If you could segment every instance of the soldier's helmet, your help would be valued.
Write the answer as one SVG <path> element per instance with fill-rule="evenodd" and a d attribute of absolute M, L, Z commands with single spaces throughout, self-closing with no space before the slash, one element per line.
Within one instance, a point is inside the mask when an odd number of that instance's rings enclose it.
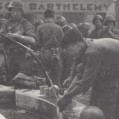
<path fill-rule="evenodd" d="M 77 26 L 79 29 L 81 27 L 83 23 L 79 23 Z"/>
<path fill-rule="evenodd" d="M 102 24 L 103 22 L 103 17 L 100 15 L 95 15 L 92 22 L 94 25 L 96 20 L 101 20 Z"/>
<path fill-rule="evenodd" d="M 105 119 L 105 116 L 102 110 L 99 108 L 95 106 L 87 106 L 87 107 L 83 109 L 80 115 L 80 119 Z"/>
<path fill-rule="evenodd" d="M 114 16 L 113 15 L 109 15 L 105 18 L 104 23 L 104 24 L 106 27 L 108 22 L 113 22 L 114 26 L 116 26 L 116 20 Z"/>
<path fill-rule="evenodd" d="M 67 22 L 64 16 L 60 16 L 56 17 L 55 23 L 62 27 L 66 25 L 67 23 Z"/>
<path fill-rule="evenodd" d="M 12 0 L 8 6 L 8 10 L 11 11 L 12 8 L 22 9 L 20 10 L 24 11 L 23 8 L 23 2 L 20 0 Z"/>
<path fill-rule="evenodd" d="M 90 29 L 90 24 L 87 22 L 83 22 L 85 23 L 82 23 L 81 27 L 88 30 Z"/>
<path fill-rule="evenodd" d="M 77 25 L 74 23 L 69 23 L 69 27 L 70 26 L 73 28 L 77 28 Z"/>

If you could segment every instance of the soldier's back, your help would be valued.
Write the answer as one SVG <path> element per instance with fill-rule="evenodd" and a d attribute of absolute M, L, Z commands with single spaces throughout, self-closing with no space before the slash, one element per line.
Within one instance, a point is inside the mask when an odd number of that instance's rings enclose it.
<path fill-rule="evenodd" d="M 61 28 L 61 27 L 56 24 L 52 22 L 48 23 L 46 23 L 38 27 L 38 31 L 36 32 L 40 35 L 37 35 L 40 37 L 42 41 L 42 44 L 45 48 L 45 46 L 50 47 L 58 47 L 60 44 L 62 36 L 62 32 L 63 32 Z"/>

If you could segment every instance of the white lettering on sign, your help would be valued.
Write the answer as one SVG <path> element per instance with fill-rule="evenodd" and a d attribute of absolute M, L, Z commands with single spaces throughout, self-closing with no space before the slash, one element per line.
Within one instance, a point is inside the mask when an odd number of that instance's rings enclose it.
<path fill-rule="evenodd" d="M 109 6 L 110 6 L 110 3 L 103 4 L 105 3 L 99 4 L 90 3 L 92 4 L 75 3 L 71 3 L 73 2 L 69 3 L 68 2 L 66 3 L 42 3 L 38 2 L 40 3 L 29 3 L 29 11 L 40 11 L 50 8 L 48 9 L 52 9 L 57 12 L 59 11 L 60 13 L 60 11 L 69 12 L 80 12 L 78 11 L 83 12 L 105 12 L 107 11 Z"/>
<path fill-rule="evenodd" d="M 51 9 L 57 12 L 106 12 L 111 3 L 90 3 L 74 2 L 61 2 L 63 3 L 57 2 L 42 2 L 44 1 L 40 2 L 41 1 L 37 2 L 32 2 L 26 1 L 28 2 L 24 2 L 24 11 L 27 12 L 41 12 L 49 8 L 50 9 Z M 0 12 L 7 12 L 7 7 L 9 3 L 6 1 L 2 2 L 0 2 Z"/>

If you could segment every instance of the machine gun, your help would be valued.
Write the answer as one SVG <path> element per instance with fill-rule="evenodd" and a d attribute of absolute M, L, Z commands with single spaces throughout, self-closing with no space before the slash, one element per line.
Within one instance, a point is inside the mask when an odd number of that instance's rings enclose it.
<path fill-rule="evenodd" d="M 21 43 L 13 39 L 7 35 L 5 34 L 0 34 L 0 36 L 5 38 L 18 45 L 30 53 L 31 55 L 37 62 L 43 70 L 44 73 L 47 80 L 50 82 L 50 83 L 52 87 L 53 83 L 50 77 L 48 72 L 43 64 L 42 60 L 39 56 L 38 58 L 38 53 L 34 51 L 30 48 L 28 46 L 24 45 Z"/>
<path fill-rule="evenodd" d="M 10 37 L 5 34 L 0 34 L 0 36 L 4 37 L 5 38 L 18 45 L 30 53 L 32 57 L 36 60 L 39 65 L 40 67 L 41 65 L 41 69 L 42 68 L 46 78 L 50 83 L 51 86 L 53 86 L 53 91 L 58 102 L 58 95 L 56 93 L 55 89 L 53 85 L 54 85 L 51 78 L 50 79 L 49 73 L 46 69 L 44 65 L 43 64 L 42 59 L 38 57 L 37 53 L 38 55 L 38 53 L 35 52 L 30 48 L 17 41 L 16 41 Z M 60 119 L 60 118 L 62 114 L 63 113 L 59 112 L 59 108 L 56 104 L 57 115 L 59 119 Z"/>

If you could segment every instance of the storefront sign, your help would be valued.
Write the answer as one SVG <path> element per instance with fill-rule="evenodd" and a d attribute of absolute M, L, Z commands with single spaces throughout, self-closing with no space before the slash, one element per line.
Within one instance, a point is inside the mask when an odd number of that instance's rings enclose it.
<path fill-rule="evenodd" d="M 108 9 L 111 3 L 100 3 L 102 2 L 98 3 L 89 3 L 73 2 L 61 2 L 63 3 L 57 2 L 40 2 L 41 1 L 39 0 L 39 2 L 27 2 L 29 1 L 25 2 L 24 3 L 24 11 L 27 12 L 41 12 L 48 8 L 52 9 L 56 12 L 104 12 L 108 11 Z M 2 2 L 0 2 L 0 12 L 7 11 L 7 5 L 10 4 L 4 1 Z"/>
<path fill-rule="evenodd" d="M 84 3 L 86 4 L 82 3 L 75 3 L 71 2 L 71 3 L 66 2 L 64 3 L 38 3 L 40 4 L 34 3 L 29 3 L 29 8 L 27 8 L 31 11 L 36 11 L 40 10 L 38 11 L 44 10 L 48 8 L 53 9 L 53 10 L 59 12 L 57 11 L 61 12 L 59 11 L 68 12 L 97 12 L 101 11 L 99 12 L 104 12 L 108 10 L 108 7 L 111 5 L 108 3 L 106 4 L 102 3 L 104 4 L 99 4 L 89 3 L 91 4 L 87 3 L 89 4 Z"/>

